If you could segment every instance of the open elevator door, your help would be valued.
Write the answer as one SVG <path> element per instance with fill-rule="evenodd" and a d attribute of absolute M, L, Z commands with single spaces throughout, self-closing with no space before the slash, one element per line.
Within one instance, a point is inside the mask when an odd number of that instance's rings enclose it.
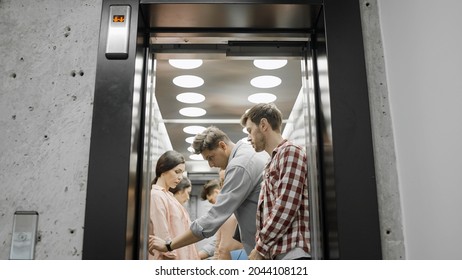
<path fill-rule="evenodd" d="M 316 105 L 312 51 L 309 34 L 291 41 L 275 40 L 266 40 L 259 34 L 245 34 L 249 41 L 238 41 L 230 39 L 224 44 L 222 38 L 188 38 L 188 41 L 195 40 L 196 44 L 167 44 L 163 38 L 161 43 L 155 43 L 150 45 L 149 65 L 146 101 L 146 133 L 144 146 L 148 148 L 144 160 L 146 169 L 142 173 L 147 175 L 143 193 L 148 194 L 150 190 L 151 173 L 157 159 L 163 152 L 172 148 L 182 153 L 187 160 L 191 153 L 185 149 L 188 145 L 183 141 L 186 137 L 182 131 L 188 125 L 218 126 L 235 142 L 246 137 L 240 125 L 239 118 L 252 104 L 246 97 L 260 89 L 251 86 L 249 81 L 257 75 L 269 74 L 281 76 L 284 84 L 274 88 L 266 88 L 266 92 L 273 92 L 276 99 L 275 103 L 283 113 L 283 137 L 304 148 L 307 154 L 310 217 L 311 253 L 313 259 L 322 259 L 322 234 L 320 202 L 320 187 L 317 121 Z M 179 119 L 177 112 L 181 107 L 181 103 L 175 100 L 175 96 L 189 90 L 202 93 L 207 100 L 198 105 L 206 108 L 210 111 L 207 118 L 189 118 Z M 145 260 L 148 255 L 147 248 L 149 216 L 149 196 L 144 195 L 142 204 L 139 257 Z M 170 83 L 175 76 L 185 74 L 197 74 L 204 78 L 207 85 L 195 90 L 178 87 Z M 201 60 L 200 70 L 175 70 L 167 61 L 178 58 L 185 60 Z M 273 62 L 286 62 L 279 70 L 258 69 L 253 65 L 252 61 Z M 189 160 L 186 164 L 188 173 L 195 169 L 196 161 Z M 264 100 L 260 102 L 269 102 L 272 100 Z M 238 33 L 237 38 L 243 35 Z M 212 41 L 221 41 L 213 44 Z"/>
<path fill-rule="evenodd" d="M 235 41 L 247 41 L 246 34 L 259 34 L 273 41 L 284 41 L 295 34 L 310 34 L 309 42 L 320 42 L 314 50 L 306 69 L 313 65 L 314 80 L 307 79 L 307 89 L 313 81 L 314 97 L 309 92 L 307 98 L 315 98 L 315 102 L 317 117 L 319 131 L 311 131 L 310 137 L 318 138 L 320 187 L 321 191 L 323 259 L 381 259 L 380 238 L 371 127 L 359 6 L 357 0 L 309 0 L 259 1 L 255 0 L 223 1 L 193 1 L 103 0 L 94 98 L 83 247 L 83 259 L 141 259 L 140 249 L 143 245 L 140 216 L 143 211 L 142 198 L 148 196 L 145 192 L 146 168 L 143 159 L 147 149 L 144 138 L 148 135 L 146 104 L 150 85 L 148 71 L 154 71 L 151 48 L 151 38 L 169 39 L 165 43 L 171 43 L 170 39 L 176 38 L 178 44 L 202 42 L 187 41 L 188 38 L 229 38 Z M 129 22 L 127 41 L 122 41 L 122 48 L 107 48 L 111 23 Z M 229 34 L 243 34 L 240 39 Z M 263 38 L 257 36 L 252 39 L 258 42 Z M 153 129 L 158 135 L 162 130 Z"/>

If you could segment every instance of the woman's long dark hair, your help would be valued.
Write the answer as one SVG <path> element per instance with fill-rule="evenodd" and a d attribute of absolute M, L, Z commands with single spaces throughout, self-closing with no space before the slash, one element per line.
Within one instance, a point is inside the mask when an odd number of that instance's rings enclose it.
<path fill-rule="evenodd" d="M 176 151 L 172 150 L 171 150 L 162 154 L 158 160 L 156 166 L 155 172 L 156 176 L 152 182 L 152 184 L 156 184 L 158 179 L 161 175 L 161 174 L 170 170 L 177 166 L 178 164 L 185 163 L 185 161 L 184 156 L 180 153 Z"/>

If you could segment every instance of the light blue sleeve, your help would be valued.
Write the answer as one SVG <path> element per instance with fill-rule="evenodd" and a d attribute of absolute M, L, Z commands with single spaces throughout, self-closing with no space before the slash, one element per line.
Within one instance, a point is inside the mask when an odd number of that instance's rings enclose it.
<path fill-rule="evenodd" d="M 194 235 L 200 238 L 208 238 L 214 235 L 222 225 L 245 200 L 252 191 L 253 187 L 252 184 L 253 180 L 251 180 L 250 175 L 242 166 L 234 166 L 226 170 L 224 184 L 221 191 L 217 197 L 217 201 L 206 214 L 192 222 L 190 228 Z"/>

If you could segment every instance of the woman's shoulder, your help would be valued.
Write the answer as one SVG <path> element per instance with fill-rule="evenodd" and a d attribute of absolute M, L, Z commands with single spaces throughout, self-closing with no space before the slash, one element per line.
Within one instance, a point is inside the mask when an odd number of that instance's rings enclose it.
<path fill-rule="evenodd" d="M 166 191 L 162 187 L 155 185 L 153 185 L 151 191 L 151 196 L 153 199 L 157 199 L 166 200 L 168 199 L 168 195 Z"/>

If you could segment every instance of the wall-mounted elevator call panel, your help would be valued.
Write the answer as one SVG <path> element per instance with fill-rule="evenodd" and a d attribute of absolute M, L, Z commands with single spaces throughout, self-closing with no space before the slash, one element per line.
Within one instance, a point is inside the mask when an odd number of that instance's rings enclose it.
<path fill-rule="evenodd" d="M 130 14 L 131 10 L 129 5 L 114 5 L 109 7 L 109 14 L 108 29 L 106 46 L 106 50 L 105 54 L 107 59 L 126 59 L 128 58 L 130 18 Z"/>
<path fill-rule="evenodd" d="M 35 248 L 37 231 L 38 219 L 38 213 L 35 211 L 16 211 L 14 215 L 13 231 L 12 238 L 12 242 L 10 254 L 10 259 L 15 260 L 29 260 L 34 259 Z"/>

